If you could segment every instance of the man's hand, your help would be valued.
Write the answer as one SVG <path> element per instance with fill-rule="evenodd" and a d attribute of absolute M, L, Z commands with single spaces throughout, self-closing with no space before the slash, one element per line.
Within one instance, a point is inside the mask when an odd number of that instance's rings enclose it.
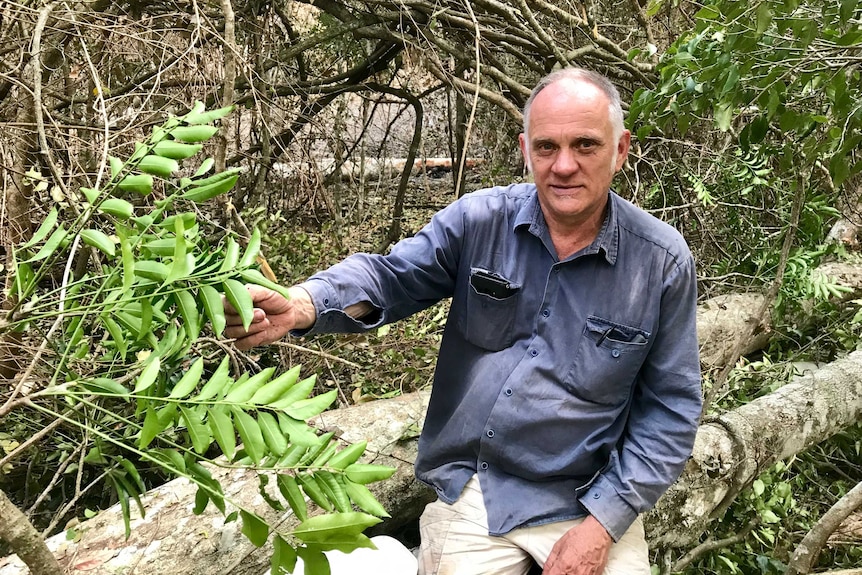
<path fill-rule="evenodd" d="M 565 535 L 557 541 L 544 565 L 543 575 L 601 575 L 605 568 L 613 540 L 602 525 L 590 514 L 583 522 L 567 531 Z"/>
<path fill-rule="evenodd" d="M 243 328 L 242 319 L 230 303 L 225 298 L 224 305 L 226 322 L 225 337 L 235 338 L 235 346 L 243 351 L 259 345 L 269 344 L 282 338 L 291 330 L 311 327 L 316 319 L 314 307 L 310 295 L 303 289 L 295 286 L 289 289 L 291 298 L 287 299 L 275 291 L 256 285 L 248 285 L 247 288 L 255 305 L 252 322 L 247 331 Z"/>

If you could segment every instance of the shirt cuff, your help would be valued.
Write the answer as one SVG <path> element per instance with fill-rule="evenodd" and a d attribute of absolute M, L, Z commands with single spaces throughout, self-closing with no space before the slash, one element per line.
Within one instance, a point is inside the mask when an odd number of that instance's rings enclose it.
<path fill-rule="evenodd" d="M 579 500 L 591 515 L 603 525 L 615 542 L 619 541 L 636 519 L 638 514 L 632 507 L 621 498 L 612 484 L 606 477 L 600 476 Z"/>
<path fill-rule="evenodd" d="M 355 319 L 344 312 L 343 308 L 358 302 L 341 302 L 335 289 L 326 281 L 312 279 L 297 285 L 310 295 L 316 314 L 316 321 L 310 328 L 299 330 L 291 330 L 290 335 L 297 337 L 325 333 L 361 333 L 380 326 L 384 323 L 381 313 L 367 315 L 374 321 L 370 322 L 363 321 L 363 318 Z"/>

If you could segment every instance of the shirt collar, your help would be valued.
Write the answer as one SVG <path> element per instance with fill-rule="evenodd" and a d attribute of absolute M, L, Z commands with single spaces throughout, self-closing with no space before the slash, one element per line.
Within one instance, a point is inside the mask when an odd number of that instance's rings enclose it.
<path fill-rule="evenodd" d="M 609 191 L 609 199 L 607 205 L 607 213 L 602 226 L 595 240 L 588 246 L 574 256 L 602 253 L 609 264 L 614 265 L 617 259 L 619 243 L 619 230 L 617 202 L 622 201 L 613 191 Z M 523 227 L 527 227 L 529 232 L 540 239 L 549 238 L 546 222 L 538 200 L 538 195 L 535 189 L 524 203 L 514 219 L 513 230 Z"/>

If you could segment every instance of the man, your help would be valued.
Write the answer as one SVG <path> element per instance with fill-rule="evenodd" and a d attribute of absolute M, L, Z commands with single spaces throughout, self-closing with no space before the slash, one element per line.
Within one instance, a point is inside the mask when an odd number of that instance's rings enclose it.
<path fill-rule="evenodd" d="M 611 180 L 625 162 L 630 143 L 616 89 L 604 77 L 581 69 L 564 69 L 540 81 L 526 105 L 520 148 L 536 182 L 475 191 L 442 210 L 416 236 L 398 243 L 387 256 L 357 254 L 291 289 L 291 301 L 263 288 L 250 287 L 257 309 L 247 333 L 231 315 L 227 333 L 242 349 L 273 341 L 289 333 L 358 332 L 400 319 L 450 296 L 452 300 L 415 467 L 418 478 L 435 489 L 440 499 L 427 507 L 421 519 L 420 573 L 524 574 L 536 560 L 547 574 L 648 574 L 650 570 L 640 513 L 651 507 L 678 475 L 692 447 L 701 400 L 695 321 L 696 283 L 693 259 L 679 233 L 610 192 Z"/>

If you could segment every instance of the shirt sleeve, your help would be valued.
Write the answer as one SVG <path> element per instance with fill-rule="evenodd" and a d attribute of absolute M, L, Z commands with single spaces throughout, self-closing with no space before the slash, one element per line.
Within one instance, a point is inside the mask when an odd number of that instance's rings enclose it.
<path fill-rule="evenodd" d="M 661 300 L 660 323 L 652 346 L 639 373 L 631 404 L 626 431 L 617 450 L 612 452 L 608 465 L 593 484 L 578 500 L 606 529 L 616 542 L 620 539 L 639 514 L 653 507 L 659 498 L 678 477 L 691 453 L 698 425 L 702 401 L 696 323 L 697 288 L 693 259 L 689 255 L 667 275 Z"/>
<path fill-rule="evenodd" d="M 437 213 L 428 224 L 414 236 L 398 242 L 387 255 L 361 253 L 352 255 L 336 265 L 314 275 L 300 285 L 310 294 L 317 313 L 317 320 L 310 329 L 294 332 L 294 336 L 321 333 L 357 333 L 399 320 L 451 296 L 453 291 L 464 227 L 458 201 Z M 346 307 L 361 302 L 369 302 L 375 310 L 366 317 L 355 319 L 343 312 Z"/>

